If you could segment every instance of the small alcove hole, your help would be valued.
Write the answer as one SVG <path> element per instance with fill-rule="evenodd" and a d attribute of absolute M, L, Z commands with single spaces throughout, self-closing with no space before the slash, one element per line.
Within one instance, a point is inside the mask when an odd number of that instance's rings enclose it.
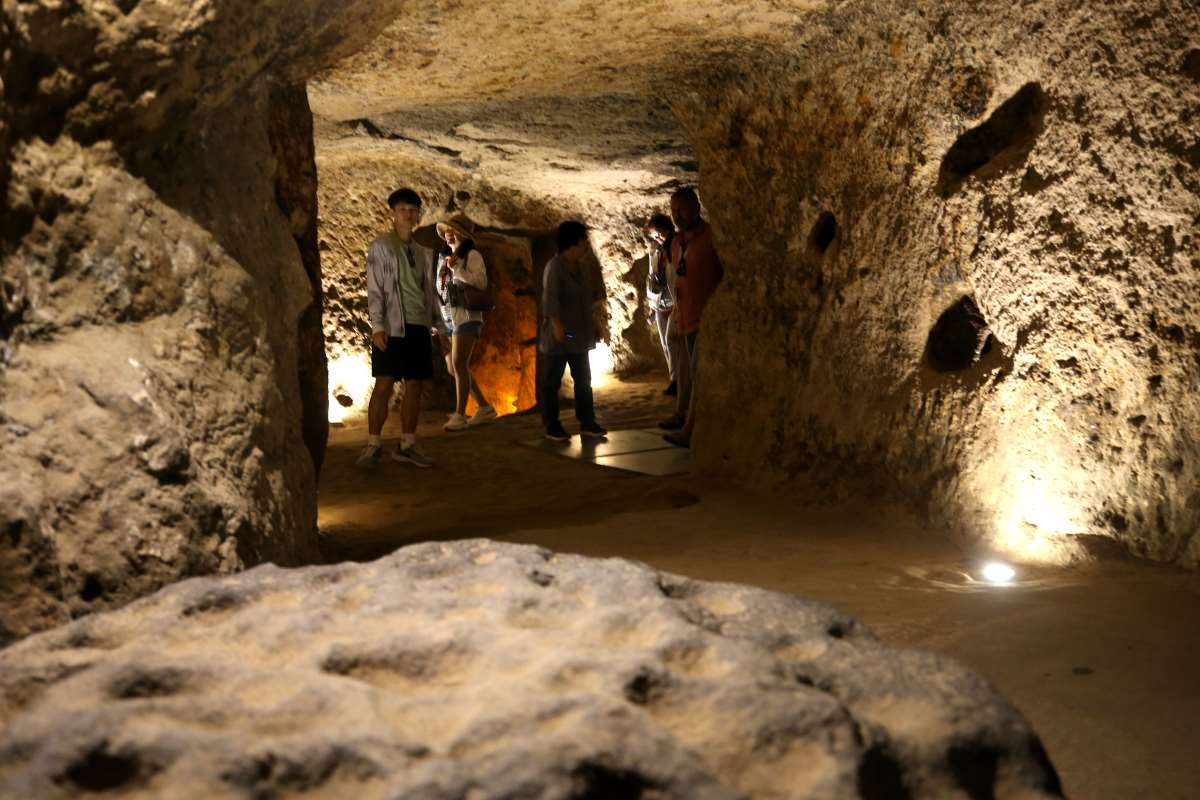
<path fill-rule="evenodd" d="M 863 755 L 857 769 L 857 785 L 859 796 L 864 800 L 910 800 L 913 796 L 905 785 L 903 769 L 899 761 L 885 745 L 877 744 L 867 750 Z"/>
<path fill-rule="evenodd" d="M 822 211 L 814 224 L 809 236 L 808 245 L 811 252 L 818 255 L 825 253 L 837 237 L 838 229 L 837 221 L 833 214 L 828 211 Z"/>
<path fill-rule="evenodd" d="M 86 576 L 79 595 L 82 600 L 89 603 L 101 597 L 104 593 L 104 587 L 98 575 L 89 572 Z"/>
<path fill-rule="evenodd" d="M 956 192 L 968 177 L 975 175 L 982 177 L 1001 172 L 1023 161 L 1031 150 L 1044 125 L 1044 117 L 1048 103 L 1046 94 L 1038 83 L 1032 82 L 1025 85 L 995 110 L 986 121 L 962 134 L 947 151 L 940 166 L 937 189 L 944 198 Z"/>
<path fill-rule="evenodd" d="M 1200 82 L 1200 49 L 1191 49 L 1184 57 L 1181 67 L 1183 74 L 1189 77 L 1194 81 Z"/>
<path fill-rule="evenodd" d="M 994 340 L 987 323 L 972 297 L 963 296 L 941 314 L 929 333 L 925 354 L 926 362 L 934 371 L 944 373 L 968 369 L 991 350 Z"/>
<path fill-rule="evenodd" d="M 129 784 L 138 778 L 143 768 L 141 761 L 133 754 L 110 752 L 106 743 L 93 749 L 68 767 L 63 777 L 72 784 L 83 791 L 97 793 L 114 791 Z"/>

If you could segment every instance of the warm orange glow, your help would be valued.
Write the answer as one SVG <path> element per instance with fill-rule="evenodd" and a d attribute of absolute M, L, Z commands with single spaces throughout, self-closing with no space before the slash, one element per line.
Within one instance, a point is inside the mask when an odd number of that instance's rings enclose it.
<path fill-rule="evenodd" d="M 510 393 L 498 391 L 492 391 L 488 398 L 498 415 L 502 416 L 515 413 L 519 410 L 517 404 L 517 396 Z M 478 407 L 473 398 L 468 398 L 467 416 L 473 414 Z"/>
<path fill-rule="evenodd" d="M 1071 536 L 1087 529 L 1077 518 L 1078 511 L 1064 490 L 1068 483 L 1062 469 L 1052 465 L 1024 462 L 1007 480 L 1011 493 L 1006 500 L 1008 509 L 1000 514 L 997 543 L 1003 551 L 1022 561 L 1058 564 L 1070 563 L 1082 556 L 1078 543 L 1071 541 Z"/>

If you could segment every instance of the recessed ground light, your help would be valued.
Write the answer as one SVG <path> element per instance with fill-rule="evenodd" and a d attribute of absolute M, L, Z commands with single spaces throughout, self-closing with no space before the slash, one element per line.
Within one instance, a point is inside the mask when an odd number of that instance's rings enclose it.
<path fill-rule="evenodd" d="M 1001 585 L 1010 583 L 1015 577 L 1015 570 L 1007 564 L 999 562 L 989 562 L 983 566 L 982 573 L 983 578 L 987 581 L 994 584 Z"/>

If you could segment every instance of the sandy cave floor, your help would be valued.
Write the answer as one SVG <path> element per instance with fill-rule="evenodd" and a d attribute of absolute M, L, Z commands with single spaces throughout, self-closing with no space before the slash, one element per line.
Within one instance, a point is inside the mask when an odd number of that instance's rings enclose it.
<path fill-rule="evenodd" d="M 424 449 L 439 462 L 434 470 L 421 470 L 388 461 L 366 474 L 352 466 L 367 433 L 361 420 L 333 430 L 321 482 L 320 519 L 328 559 L 371 559 L 413 542 L 474 537 L 539 544 L 558 551 L 628 558 L 696 578 L 744 583 L 824 601 L 857 616 L 892 645 L 932 650 L 955 657 L 991 680 L 1030 720 L 1043 739 L 1071 798 L 1195 798 L 1200 784 L 1200 575 L 1141 562 L 1113 561 L 1074 570 L 1023 570 L 1016 586 L 994 587 L 972 584 L 961 576 L 974 566 L 947 533 L 931 530 L 909 511 L 861 500 L 843 507 L 807 507 L 800 498 L 765 497 L 697 483 L 687 476 L 654 477 L 595 466 L 516 444 L 541 433 L 537 415 L 515 415 L 463 433 L 442 432 L 443 412 L 426 412 L 419 429 Z M 658 394 L 663 382 L 613 382 L 596 390 L 598 418 L 611 429 L 648 427 L 671 412 L 671 400 Z M 388 445 L 398 437 L 398 415 L 393 413 L 384 432 Z M 569 408 L 564 410 L 564 424 L 575 430 Z"/>

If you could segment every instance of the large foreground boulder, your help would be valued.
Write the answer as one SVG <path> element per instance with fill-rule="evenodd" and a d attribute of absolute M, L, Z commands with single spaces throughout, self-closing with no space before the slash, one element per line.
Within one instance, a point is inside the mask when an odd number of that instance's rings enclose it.
<path fill-rule="evenodd" d="M 1036 735 L 1018 712 L 975 675 L 945 657 L 886 648 L 860 624 L 824 605 L 750 587 L 694 581 L 621 560 L 598 560 L 483 540 L 415 545 L 373 563 L 284 570 L 268 564 L 236 576 L 185 580 L 115 612 L 96 614 L 0 650 L 0 797 L 63 797 L 94 790 L 125 796 L 295 795 L 444 798 L 757 798 L 1060 797 L 1058 779 Z"/>

